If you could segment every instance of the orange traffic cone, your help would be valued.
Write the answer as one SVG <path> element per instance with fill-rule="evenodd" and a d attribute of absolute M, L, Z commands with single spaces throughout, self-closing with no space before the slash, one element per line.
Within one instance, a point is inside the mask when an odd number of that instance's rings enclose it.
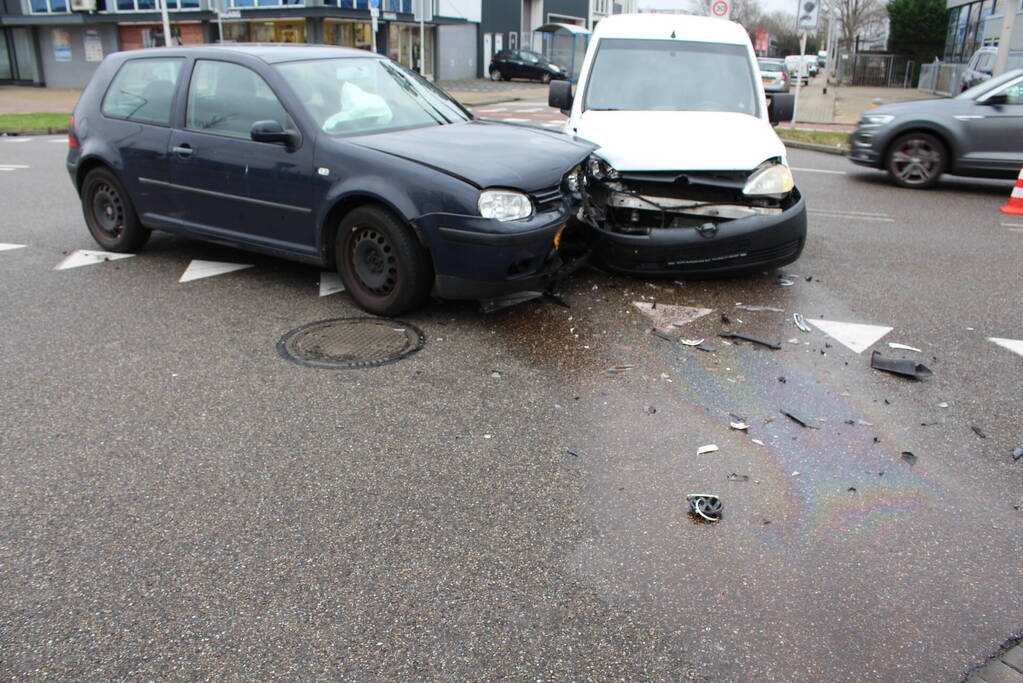
<path fill-rule="evenodd" d="M 1022 167 L 1016 182 L 1015 186 L 1006 205 L 999 208 L 1003 213 L 1015 215 L 1023 215 L 1023 169 Z"/>

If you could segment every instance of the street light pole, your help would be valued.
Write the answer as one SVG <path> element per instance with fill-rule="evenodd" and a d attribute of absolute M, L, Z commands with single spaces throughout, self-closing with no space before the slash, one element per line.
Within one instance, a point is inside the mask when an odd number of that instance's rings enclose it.
<path fill-rule="evenodd" d="M 159 0 L 159 7 L 160 7 L 164 36 L 164 46 L 171 46 L 171 31 L 168 10 L 167 4 L 168 0 Z"/>

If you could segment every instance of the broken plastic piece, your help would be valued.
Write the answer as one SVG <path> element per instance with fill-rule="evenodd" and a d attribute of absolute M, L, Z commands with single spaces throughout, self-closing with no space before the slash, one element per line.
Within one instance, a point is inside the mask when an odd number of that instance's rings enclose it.
<path fill-rule="evenodd" d="M 493 378 L 498 379 L 502 378 L 502 373 L 499 371 L 494 370 L 496 371 L 492 371 L 491 376 Z"/>
<path fill-rule="evenodd" d="M 804 427 L 812 429 L 819 429 L 818 426 L 807 419 L 787 410 L 783 409 L 780 412 Z"/>
<path fill-rule="evenodd" d="M 710 444 L 699 447 L 697 451 L 697 455 L 703 455 L 703 454 L 715 452 L 719 450 L 718 446 L 714 444 Z"/>
<path fill-rule="evenodd" d="M 1023 447 L 1020 447 L 1013 450 L 1012 456 L 1014 461 L 1017 461 L 1023 458 Z"/>
<path fill-rule="evenodd" d="M 651 333 L 655 336 L 666 341 L 674 343 L 677 339 L 655 328 L 651 328 Z"/>
<path fill-rule="evenodd" d="M 780 286 L 785 287 L 793 286 L 795 283 L 792 281 L 787 279 L 781 278 L 779 278 L 778 283 Z"/>
<path fill-rule="evenodd" d="M 764 446 L 765 445 L 763 441 L 759 439 L 753 438 L 755 439 L 751 439 L 752 442 L 760 446 Z"/>
<path fill-rule="evenodd" d="M 871 358 L 871 366 L 872 368 L 920 380 L 929 380 L 933 375 L 932 371 L 922 364 L 917 363 L 911 359 L 898 359 L 882 357 L 879 351 L 873 351 Z"/>
<path fill-rule="evenodd" d="M 692 340 L 679 338 L 679 342 L 688 346 L 699 346 L 704 343 L 704 339 Z"/>
<path fill-rule="evenodd" d="M 769 311 L 770 312 L 784 312 L 784 309 L 768 306 L 750 305 L 736 304 L 735 308 L 742 310 L 753 312 Z"/>
<path fill-rule="evenodd" d="M 701 344 L 695 348 L 699 350 L 707 352 L 715 352 L 716 348 L 708 345 L 706 344 Z"/>
<path fill-rule="evenodd" d="M 624 371 L 635 367 L 635 365 L 619 365 L 610 367 L 605 370 L 606 373 L 611 374 L 618 374 Z"/>
<path fill-rule="evenodd" d="M 793 320 L 798 329 L 804 332 L 810 332 L 811 330 L 806 323 L 803 315 L 796 312 L 793 316 Z"/>
<path fill-rule="evenodd" d="M 545 293 L 534 291 L 523 291 L 496 298 L 481 300 L 478 302 L 483 313 L 487 314 L 525 302 L 543 297 Z"/>
<path fill-rule="evenodd" d="M 915 352 L 921 352 L 921 349 L 899 343 L 893 342 L 889 342 L 888 346 L 893 349 L 910 351 Z"/>
<path fill-rule="evenodd" d="M 730 473 L 727 478 L 728 481 L 733 481 L 744 482 L 749 481 L 749 475 L 742 475 L 735 473 Z"/>
<path fill-rule="evenodd" d="M 733 429 L 743 431 L 748 429 L 748 425 L 744 422 L 730 422 L 730 427 Z"/>
<path fill-rule="evenodd" d="M 723 512 L 723 504 L 718 496 L 711 494 L 688 494 L 686 498 L 688 502 L 691 512 L 708 521 L 715 522 L 720 520 Z"/>
<path fill-rule="evenodd" d="M 986 439 L 987 437 L 986 433 L 982 431 L 979 427 L 973 426 L 971 426 L 972 431 L 979 437 L 983 439 Z"/>
<path fill-rule="evenodd" d="M 575 457 L 580 457 L 581 454 L 577 451 L 573 449 L 570 448 L 566 450 L 567 454 L 571 455 Z"/>
<path fill-rule="evenodd" d="M 901 453 L 902 460 L 913 466 L 917 460 L 917 456 L 911 452 L 907 451 Z"/>
<path fill-rule="evenodd" d="M 781 350 L 781 345 L 738 333 L 732 332 L 720 332 L 718 336 L 725 338 L 729 338 L 746 341 L 773 349 L 774 350 Z"/>
<path fill-rule="evenodd" d="M 732 323 L 732 321 L 729 316 L 725 315 L 727 314 L 722 313 L 720 319 L 722 323 L 727 325 Z"/>

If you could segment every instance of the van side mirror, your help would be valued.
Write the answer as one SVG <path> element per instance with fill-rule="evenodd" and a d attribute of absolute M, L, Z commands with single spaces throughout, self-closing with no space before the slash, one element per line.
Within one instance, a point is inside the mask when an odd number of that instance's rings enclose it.
<path fill-rule="evenodd" d="M 548 105 L 557 108 L 565 115 L 569 115 L 573 102 L 572 85 L 570 81 L 566 80 L 559 80 L 550 82 Z"/>
<path fill-rule="evenodd" d="M 795 97 L 791 94 L 773 94 L 768 107 L 768 118 L 772 125 L 782 122 L 788 122 L 792 120 L 795 106 Z"/>
<path fill-rule="evenodd" d="M 275 120 L 254 121 L 250 129 L 250 138 L 254 141 L 268 143 L 279 143 L 289 147 L 297 146 L 299 139 L 297 131 L 285 130 L 281 124 Z"/>

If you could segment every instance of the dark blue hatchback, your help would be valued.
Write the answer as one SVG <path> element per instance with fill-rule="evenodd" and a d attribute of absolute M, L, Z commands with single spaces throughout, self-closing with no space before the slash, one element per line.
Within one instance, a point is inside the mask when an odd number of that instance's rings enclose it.
<path fill-rule="evenodd" d="M 357 303 L 372 313 L 391 315 L 419 306 L 430 294 L 451 299 L 489 299 L 520 291 L 546 289 L 564 265 L 558 244 L 578 199 L 566 179 L 593 148 L 539 129 L 475 120 L 461 105 L 423 79 L 384 58 L 358 50 L 309 46 L 205 46 L 116 53 L 105 59 L 82 96 L 73 114 L 68 169 L 80 195 L 89 232 L 106 250 L 135 252 L 145 244 L 152 230 L 163 230 L 336 269 Z"/>

